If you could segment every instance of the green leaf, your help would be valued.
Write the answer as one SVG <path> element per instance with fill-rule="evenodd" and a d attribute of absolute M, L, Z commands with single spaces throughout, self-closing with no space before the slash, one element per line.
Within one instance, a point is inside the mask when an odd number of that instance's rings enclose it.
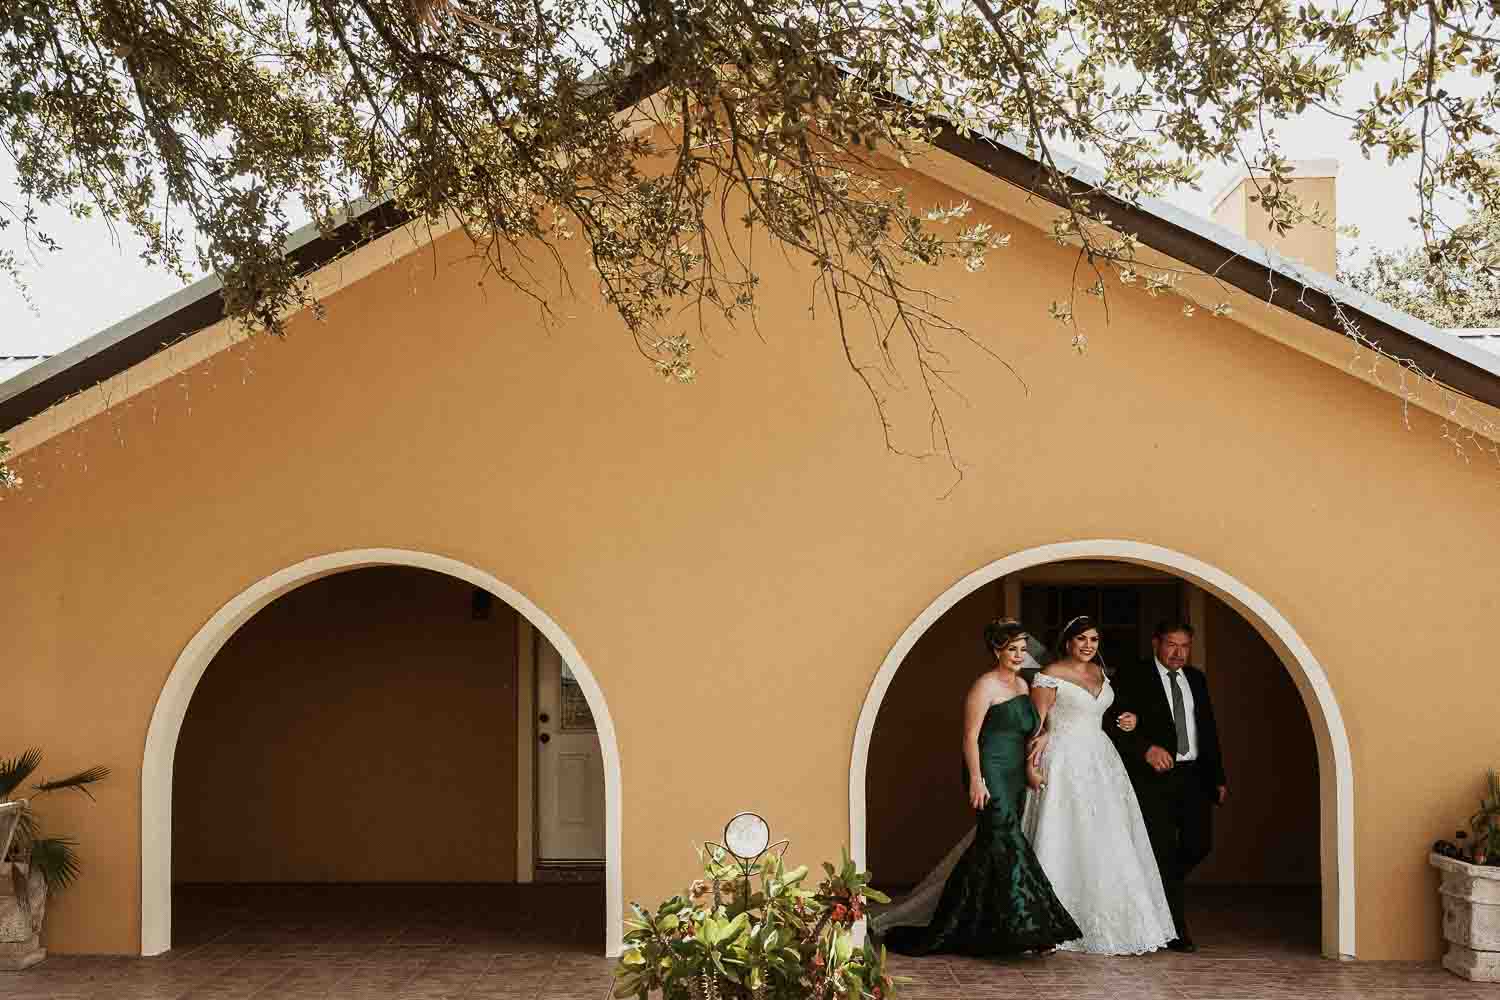
<path fill-rule="evenodd" d="M 71 885 L 80 874 L 81 868 L 75 842 L 64 837 L 35 839 L 30 846 L 30 858 L 32 866 L 41 871 L 49 890 L 62 890 Z"/>
<path fill-rule="evenodd" d="M 9 800 L 20 786 L 35 772 L 41 761 L 41 752 L 39 748 L 33 747 L 26 750 L 16 758 L 0 761 L 0 800 Z"/>
<path fill-rule="evenodd" d="M 725 966 L 718 955 L 716 954 L 711 956 L 711 961 L 716 970 L 725 978 L 737 983 L 741 982 L 740 977 L 730 969 Z"/>
<path fill-rule="evenodd" d="M 723 928 L 719 936 L 719 942 L 733 942 L 745 931 L 749 923 L 749 913 L 741 912 Z"/>
<path fill-rule="evenodd" d="M 93 800 L 93 796 L 86 786 L 100 781 L 109 776 L 111 772 L 110 768 L 102 766 L 95 766 L 65 778 L 38 783 L 35 787 L 40 792 L 47 792 L 72 789 L 83 793 Z"/>

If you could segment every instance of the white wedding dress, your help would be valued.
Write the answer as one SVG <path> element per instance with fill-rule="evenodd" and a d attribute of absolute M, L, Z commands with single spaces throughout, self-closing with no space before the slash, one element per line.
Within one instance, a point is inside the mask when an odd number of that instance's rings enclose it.
<path fill-rule="evenodd" d="M 1037 673 L 1032 685 L 1056 690 L 1056 700 L 1048 716 L 1049 743 L 1041 764 L 1046 787 L 1028 793 L 1022 826 L 1056 894 L 1084 933 L 1083 938 L 1060 946 L 1067 950 L 1109 955 L 1140 954 L 1156 950 L 1177 936 L 1144 820 L 1125 766 L 1103 727 L 1103 716 L 1114 701 L 1114 690 L 1107 678 L 1097 698 L 1075 682 Z"/>

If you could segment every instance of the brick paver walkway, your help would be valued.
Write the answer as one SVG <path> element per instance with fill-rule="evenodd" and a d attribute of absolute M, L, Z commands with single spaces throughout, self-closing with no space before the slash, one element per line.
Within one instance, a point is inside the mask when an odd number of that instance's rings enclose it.
<path fill-rule="evenodd" d="M 610 987 L 612 962 L 600 957 L 602 896 L 597 886 L 187 888 L 178 892 L 176 945 L 170 954 L 154 959 L 57 955 L 24 974 L 0 973 L 0 996 L 8 1000 L 99 998 L 122 1000 L 210 997 L 226 1000 L 297 1000 L 316 997 L 382 1000 L 462 998 L 516 1000 L 604 1000 Z M 1139 958 L 1097 958 L 1064 954 L 1028 961 L 988 962 L 949 958 L 895 959 L 899 972 L 914 979 L 903 993 L 912 1000 L 1331 1000 L 1500 1000 L 1500 987 L 1466 983 L 1432 963 L 1337 963 L 1317 957 L 1316 899 L 1308 893 L 1200 891 L 1194 899 L 1195 932 L 1203 949 L 1195 956 L 1162 953 Z"/>

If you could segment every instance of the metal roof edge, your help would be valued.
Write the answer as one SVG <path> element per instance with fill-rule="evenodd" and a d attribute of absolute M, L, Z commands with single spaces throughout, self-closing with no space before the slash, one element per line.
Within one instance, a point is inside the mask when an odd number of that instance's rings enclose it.
<path fill-rule="evenodd" d="M 1242 261 L 1322 294 L 1336 307 L 1348 308 L 1422 346 L 1418 365 L 1446 355 L 1479 375 L 1447 382 L 1472 396 L 1475 384 L 1484 389 L 1476 398 L 1500 406 L 1500 356 L 1428 324 L 1246 238 L 1206 218 L 1156 198 L 1144 197 L 1130 202 L 1109 194 L 1103 186 L 1103 171 L 1057 152 L 1053 159 L 1075 184 L 1228 254 L 1219 267 Z M 223 289 L 218 277 L 205 277 L 0 384 L 0 428 L 15 426 L 89 384 L 68 386 L 80 378 L 59 377 L 108 351 L 116 350 L 118 367 L 102 366 L 97 381 L 121 370 L 210 323 L 172 323 L 174 317 L 223 311 L 212 301 Z M 305 225 L 287 237 L 286 253 L 308 257 L 313 268 L 329 261 L 352 236 L 327 238 L 316 224 Z M 389 198 L 359 198 L 342 213 L 341 228 L 372 215 L 384 214 L 384 232 L 396 228 L 401 220 Z M 1018 137 L 961 136 L 950 128 L 948 145 L 986 143 L 1039 167 Z M 1024 185 L 1023 181 L 979 157 L 948 149 L 996 177 Z M 161 340 L 155 344 L 137 343 L 161 326 Z M 1295 312 L 1272 293 L 1265 298 L 1269 304 Z M 48 391 L 47 384 L 57 379 L 68 392 Z M 17 399 L 27 393 L 36 396 L 34 402 Z M 1179 255 L 1163 250 L 1170 257 L 1181 260 Z"/>
<path fill-rule="evenodd" d="M 220 292 L 223 286 L 218 276 L 210 275 L 199 279 L 111 325 L 11 378 L 0 383 L 0 404 L 87 359 L 92 357 L 180 311 Z M 290 257 L 324 236 L 317 222 L 310 222 L 289 234 L 283 245 L 283 253 Z M 356 220 L 388 200 L 361 197 L 339 212 L 334 229 Z"/>
<path fill-rule="evenodd" d="M 1464 342 L 1461 338 L 1396 309 L 1327 275 L 1309 268 L 1237 233 L 1209 219 L 1154 197 L 1142 197 L 1133 203 L 1140 210 L 1178 229 L 1217 245 L 1234 256 L 1258 265 L 1293 282 L 1315 289 L 1337 302 L 1479 369 L 1500 381 L 1500 357 Z M 1061 153 L 1052 153 L 1060 170 L 1084 186 L 1105 192 L 1103 171 Z M 987 137 L 990 141 L 1034 162 L 1022 143 L 1013 137 Z"/>

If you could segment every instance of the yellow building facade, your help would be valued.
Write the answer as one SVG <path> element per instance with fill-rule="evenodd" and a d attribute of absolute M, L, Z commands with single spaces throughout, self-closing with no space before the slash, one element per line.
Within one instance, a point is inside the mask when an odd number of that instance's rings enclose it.
<path fill-rule="evenodd" d="M 86 875 L 49 913 L 49 946 L 58 951 L 158 954 L 170 947 L 172 871 L 197 881 L 504 880 L 519 877 L 533 825 L 523 786 L 537 748 L 526 694 L 527 636 L 544 638 L 565 662 L 597 725 L 603 775 L 605 949 L 617 945 L 623 908 L 678 892 L 694 870 L 689 844 L 716 837 L 730 814 L 753 808 L 810 864 L 840 853 L 898 868 L 905 843 L 927 860 L 944 840 L 877 811 L 928 796 L 953 815 L 957 736 L 942 720 L 948 692 L 983 667 L 976 634 L 968 650 L 923 638 L 1007 611 L 1076 583 L 1167 586 L 1198 623 L 1219 717 L 1238 719 L 1230 785 L 1250 789 L 1220 824 L 1222 880 L 1317 885 L 1324 954 L 1365 959 L 1435 958 L 1441 929 L 1427 847 L 1469 813 L 1484 769 L 1498 762 L 1489 627 L 1500 611 L 1492 392 L 1500 376 L 1471 350 L 1451 359 L 1462 392 L 1419 386 L 1404 400 L 1398 371 L 1296 310 L 1229 287 L 1230 315 L 1185 314 L 1183 298 L 1110 283 L 1108 315 L 1084 298 L 1085 352 L 1047 315 L 1050 301 L 1068 297 L 1075 256 L 1040 229 L 1053 211 L 976 159 L 941 151 L 904 179 L 915 206 L 969 200 L 1013 242 L 977 277 L 954 267 L 920 276 L 949 301 L 944 312 L 1016 368 L 1024 384 L 971 344 L 946 344 L 956 394 L 942 402 L 959 464 L 893 454 L 825 312 L 810 309 L 810 271 L 765 249 L 756 330 L 708 324 L 693 386 L 666 385 L 641 359 L 617 317 L 590 295 L 565 300 L 550 327 L 522 295 L 482 278 L 459 233 L 423 246 L 404 228 L 320 271 L 327 318 L 298 317 L 286 342 L 235 339 L 219 325 L 104 373 L 98 386 L 8 423 L 24 488 L 0 502 L 10 570 L 0 582 L 8 655 L 0 730 L 13 750 L 39 744 L 57 769 L 100 762 L 115 769 L 95 802 L 50 801 L 45 818 L 80 841 Z M 356 636 L 359 620 L 385 625 L 407 618 L 457 672 L 402 694 L 427 661 L 408 638 Z M 419 818 L 402 837 L 344 824 L 341 813 L 404 797 Z M 345 598 L 276 604 L 355 571 L 438 574 L 452 587 L 371 575 Z M 927 434 L 920 399 L 896 394 L 898 444 Z M 467 603 L 473 589 L 494 595 L 502 611 L 482 621 Z M 339 865 L 304 856 L 303 844 L 332 839 Z M 432 752 L 464 712 L 464 741 Z M 350 654 L 336 663 L 321 635 L 338 634 Z M 323 766 L 331 780 L 309 785 L 296 772 Z M 1172 218 L 1159 231 L 1191 242 Z"/>

